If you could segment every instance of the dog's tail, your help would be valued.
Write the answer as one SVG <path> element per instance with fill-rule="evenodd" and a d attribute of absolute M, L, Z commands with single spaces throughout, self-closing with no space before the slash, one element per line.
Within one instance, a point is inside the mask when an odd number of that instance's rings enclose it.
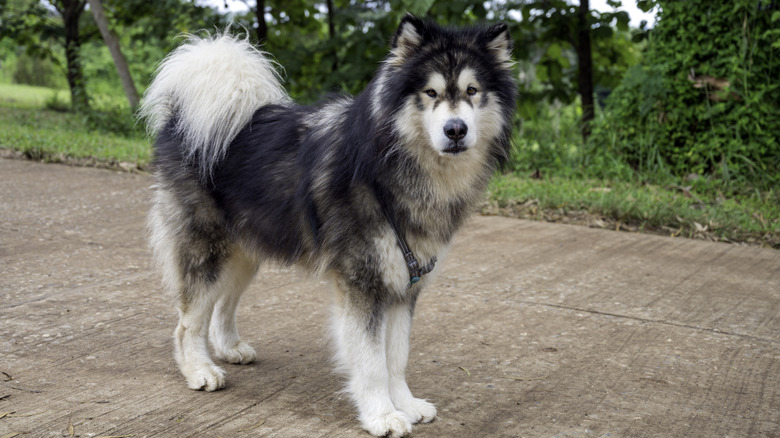
<path fill-rule="evenodd" d="M 170 53 L 159 66 L 139 108 L 139 116 L 146 120 L 148 133 L 154 137 L 171 119 L 175 117 L 175 132 L 184 142 L 183 157 L 197 166 L 202 177 L 209 175 L 215 164 L 224 157 L 229 145 L 242 128 L 247 124 L 256 110 L 268 104 L 289 102 L 289 97 L 280 82 L 280 77 L 273 62 L 262 52 L 250 44 L 248 40 L 232 36 L 226 33 L 203 37 L 189 36 L 185 43 Z"/>

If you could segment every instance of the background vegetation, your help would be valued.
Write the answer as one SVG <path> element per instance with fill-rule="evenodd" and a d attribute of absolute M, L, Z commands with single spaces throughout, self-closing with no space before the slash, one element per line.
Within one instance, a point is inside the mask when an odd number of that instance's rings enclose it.
<path fill-rule="evenodd" d="M 601 13 L 590 9 L 587 1 L 541 0 L 472 1 L 414 0 L 351 1 L 261 0 L 254 1 L 217 0 L 228 7 L 249 6 L 240 13 L 218 13 L 217 3 L 183 0 L 103 0 L 108 27 L 117 39 L 134 85 L 142 93 L 159 61 L 180 42 L 178 34 L 225 27 L 230 23 L 234 32 L 247 32 L 284 66 L 289 93 L 301 102 L 313 102 L 330 92 L 358 93 L 370 79 L 401 16 L 408 11 L 451 25 L 506 21 L 514 37 L 519 87 L 515 157 L 505 174 L 497 175 L 482 211 L 619 229 L 761 244 L 780 248 L 780 146 L 780 11 L 776 3 L 763 0 L 734 0 L 729 2 L 641 0 L 636 3 L 646 11 L 656 6 L 656 26 L 632 28 L 619 0 L 609 2 L 615 10 Z M 135 119 L 112 57 L 85 0 L 0 0 L 0 147 L 8 153 L 52 161 L 74 161 L 145 169 L 150 159 L 149 143 Z"/>

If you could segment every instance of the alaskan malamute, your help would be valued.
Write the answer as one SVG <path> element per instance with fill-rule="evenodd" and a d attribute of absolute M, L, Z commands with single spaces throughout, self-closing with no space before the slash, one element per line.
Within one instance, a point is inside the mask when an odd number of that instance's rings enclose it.
<path fill-rule="evenodd" d="M 337 97 L 314 107 L 293 104 L 280 83 L 274 63 L 245 40 L 224 34 L 191 38 L 162 61 L 140 109 L 155 137 L 155 191 L 149 219 L 151 243 L 167 288 L 177 296 L 180 318 L 174 334 L 175 358 L 191 389 L 213 391 L 225 386 L 225 372 L 212 361 L 207 344 L 210 340 L 217 358 L 242 365 L 256 360 L 255 350 L 238 336 L 235 315 L 239 298 L 264 260 L 296 265 L 331 279 L 335 292 L 331 329 L 338 368 L 347 375 L 347 390 L 357 409 L 362 426 L 374 436 L 401 436 L 410 432 L 413 423 L 433 421 L 437 413 L 433 403 L 413 397 L 405 381 L 411 322 L 417 297 L 441 264 L 453 236 L 478 203 L 494 171 L 508 158 L 516 89 L 510 59 L 512 43 L 505 24 L 452 30 L 407 14 L 392 39 L 391 51 L 364 92 L 355 97 Z"/>

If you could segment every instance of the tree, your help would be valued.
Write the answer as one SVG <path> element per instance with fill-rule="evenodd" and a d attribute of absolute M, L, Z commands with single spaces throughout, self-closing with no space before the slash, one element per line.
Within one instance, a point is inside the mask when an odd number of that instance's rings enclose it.
<path fill-rule="evenodd" d="M 139 97 L 136 89 L 125 58 L 120 48 L 117 36 L 110 30 L 108 21 L 104 13 L 102 4 L 100 0 L 87 0 L 95 20 L 102 36 L 111 54 L 128 101 L 132 110 L 136 109 L 139 103 Z"/>
<path fill-rule="evenodd" d="M 544 87 L 535 90 L 528 87 L 521 91 L 520 111 L 527 117 L 534 111 L 534 103 L 541 98 L 566 104 L 572 103 L 579 96 L 582 109 L 581 125 L 583 140 L 587 140 L 594 115 L 594 87 L 597 83 L 603 86 L 616 85 L 616 79 L 609 69 L 595 69 L 592 47 L 597 44 L 601 48 L 599 61 L 603 63 L 623 64 L 623 69 L 616 74 L 622 75 L 630 62 L 630 55 L 614 45 L 620 43 L 615 38 L 614 23 L 619 32 L 628 32 L 629 15 L 624 11 L 600 12 L 590 9 L 588 0 L 581 0 L 577 6 L 564 0 L 532 0 L 519 2 L 506 2 L 507 9 L 519 9 L 523 17 L 513 34 L 517 42 L 517 56 L 521 59 L 530 59 L 534 61 L 530 67 L 536 70 L 536 77 Z M 617 8 L 621 6 L 621 1 L 608 1 L 609 5 Z"/>
<path fill-rule="evenodd" d="M 590 24 L 590 9 L 588 0 L 581 0 L 576 15 L 576 32 L 577 36 L 573 43 L 577 54 L 578 66 L 578 86 L 582 109 L 582 118 L 581 123 L 583 141 L 586 142 L 590 133 L 590 125 L 595 116 L 594 107 L 593 70 L 592 63 L 593 63 L 591 47 Z"/>
<path fill-rule="evenodd" d="M 51 0 L 51 4 L 57 11 L 62 19 L 64 35 L 64 44 L 66 60 L 66 74 L 71 94 L 71 105 L 77 111 L 83 111 L 89 108 L 89 104 L 81 62 L 80 52 L 82 41 L 79 28 L 79 22 L 81 15 L 85 8 L 86 0 Z"/>
<path fill-rule="evenodd" d="M 3 7 L 0 11 L 0 35 L 14 39 L 30 55 L 40 58 L 48 58 L 59 64 L 59 59 L 52 46 L 59 46 L 64 50 L 66 63 L 65 72 L 71 95 L 71 105 L 75 110 L 84 111 L 89 107 L 83 71 L 80 57 L 81 45 L 89 36 L 91 32 L 83 32 L 82 13 L 85 8 L 86 0 L 53 0 L 48 3 L 32 0 L 18 0 L 13 2 L 13 7 Z"/>

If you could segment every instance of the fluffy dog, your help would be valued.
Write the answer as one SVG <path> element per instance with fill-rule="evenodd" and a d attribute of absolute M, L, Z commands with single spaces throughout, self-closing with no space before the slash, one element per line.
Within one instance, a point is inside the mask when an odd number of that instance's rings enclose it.
<path fill-rule="evenodd" d="M 416 300 L 444 257 L 454 234 L 478 203 L 493 173 L 508 158 L 516 89 L 510 59 L 512 43 L 505 24 L 452 30 L 407 14 L 392 39 L 390 52 L 365 90 L 356 97 L 337 97 L 315 106 L 295 105 L 282 87 L 272 61 L 246 41 L 224 34 L 201 38 L 191 37 L 162 62 L 140 108 L 151 132 L 156 135 L 154 167 L 155 187 L 150 215 L 151 243 L 167 288 L 178 297 L 179 320 L 174 336 L 176 362 L 191 389 L 213 391 L 225 386 L 225 372 L 209 357 L 209 340 L 217 358 L 234 364 L 255 361 L 256 351 L 238 336 L 235 314 L 240 297 L 264 260 L 296 265 L 332 280 L 335 292 L 331 329 L 338 368 L 347 375 L 347 390 L 358 411 L 362 427 L 376 436 L 409 434 L 413 423 L 433 421 L 437 412 L 433 404 L 412 396 L 405 380 L 411 323 Z"/>

